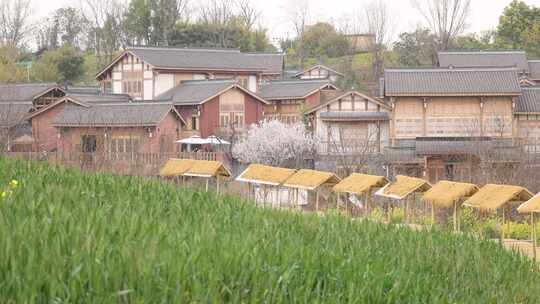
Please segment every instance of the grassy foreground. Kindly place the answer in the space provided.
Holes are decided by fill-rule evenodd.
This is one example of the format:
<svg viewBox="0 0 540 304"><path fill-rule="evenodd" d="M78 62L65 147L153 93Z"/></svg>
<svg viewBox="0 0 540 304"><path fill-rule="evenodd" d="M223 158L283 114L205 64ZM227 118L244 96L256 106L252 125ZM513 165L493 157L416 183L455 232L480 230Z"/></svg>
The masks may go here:
<svg viewBox="0 0 540 304"><path fill-rule="evenodd" d="M497 244L438 232L412 232L397 228L331 216L325 218L259 209L230 197L217 198L210 194L177 189L169 185L134 178L82 173L75 171L0 159L0 194L14 178L19 182L12 194L0 199L0 303L40 302L45 303L81 302L180 303L190 302L317 303L531 303L540 300L540 275L530 262L517 254L503 251Z"/></svg>

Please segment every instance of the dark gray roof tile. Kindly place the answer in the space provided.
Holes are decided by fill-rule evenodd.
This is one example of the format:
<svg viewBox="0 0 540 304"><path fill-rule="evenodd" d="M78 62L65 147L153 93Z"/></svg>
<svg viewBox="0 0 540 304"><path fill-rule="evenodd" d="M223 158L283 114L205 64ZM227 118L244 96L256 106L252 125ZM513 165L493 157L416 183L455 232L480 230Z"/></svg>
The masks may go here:
<svg viewBox="0 0 540 304"><path fill-rule="evenodd" d="M200 81L186 81L156 97L155 100L160 101L166 101L178 105L186 104L184 105L199 104L205 101L230 87L237 82L233 80L204 80Z"/></svg>
<svg viewBox="0 0 540 304"><path fill-rule="evenodd" d="M536 80L540 80L540 60L531 60L528 62L530 74L530 78Z"/></svg>
<svg viewBox="0 0 540 304"><path fill-rule="evenodd" d="M527 62L526 52L522 51L475 51L455 52L449 51L451 52L439 52L438 55L440 67L446 68L450 67L461 68L504 67L514 67L520 71L528 72L529 68Z"/></svg>
<svg viewBox="0 0 540 304"><path fill-rule="evenodd" d="M78 101L85 103L101 104L112 103L126 103L131 102L131 97L127 94L88 94L68 93L67 97L70 97Z"/></svg>
<svg viewBox="0 0 540 304"><path fill-rule="evenodd" d="M522 89L522 95L518 98L514 112L519 113L540 113L540 87L529 87Z"/></svg>
<svg viewBox="0 0 540 304"><path fill-rule="evenodd" d="M485 96L512 95L516 96L521 94L517 72L514 68L500 68L498 69L387 69L385 72L385 96Z"/></svg>
<svg viewBox="0 0 540 304"><path fill-rule="evenodd" d="M4 102L0 102L0 127L10 127L18 124L24 121L26 117L34 106L31 102L10 102L12 103Z"/></svg>
<svg viewBox="0 0 540 304"><path fill-rule="evenodd" d="M93 127L137 126L154 126L160 122L165 116L169 112L173 109L172 104L168 103L128 103L124 104L97 104L90 107L86 107L70 104L66 104L62 112L57 117L53 123L54 126Z"/></svg>
<svg viewBox="0 0 540 304"><path fill-rule="evenodd" d="M0 102L11 102L28 101L32 101L36 96L41 94L53 88L58 86L54 83L22 83L20 84L0 84Z"/></svg>
<svg viewBox="0 0 540 304"><path fill-rule="evenodd" d="M297 99L302 98L311 93L326 86L333 85L327 80L288 80L286 81L274 81L269 83L262 86L259 91L259 95L266 99L272 100L287 99Z"/></svg>
<svg viewBox="0 0 540 304"><path fill-rule="evenodd" d="M283 65L283 54L263 53L243 53L238 50L232 49L209 49L187 48L168 48L146 47L139 47L135 48L129 48L128 50L144 61L158 68L179 69L221 70L258 71L266 73L281 73Z"/></svg>

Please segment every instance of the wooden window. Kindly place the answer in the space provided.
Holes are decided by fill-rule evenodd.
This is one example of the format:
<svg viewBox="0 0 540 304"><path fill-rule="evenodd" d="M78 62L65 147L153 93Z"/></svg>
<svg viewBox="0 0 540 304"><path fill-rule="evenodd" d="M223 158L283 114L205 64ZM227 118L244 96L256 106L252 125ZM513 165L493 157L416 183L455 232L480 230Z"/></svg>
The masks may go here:
<svg viewBox="0 0 540 304"><path fill-rule="evenodd" d="M198 130L199 128L199 118L196 116L192 116L191 119L191 130Z"/></svg>
<svg viewBox="0 0 540 304"><path fill-rule="evenodd" d="M97 139L96 135L82 135L81 140L81 148L83 153L92 153L96 152L97 148Z"/></svg>
<svg viewBox="0 0 540 304"><path fill-rule="evenodd" d="M220 127L227 127L229 126L230 118L230 113L226 112L222 113L220 113Z"/></svg>

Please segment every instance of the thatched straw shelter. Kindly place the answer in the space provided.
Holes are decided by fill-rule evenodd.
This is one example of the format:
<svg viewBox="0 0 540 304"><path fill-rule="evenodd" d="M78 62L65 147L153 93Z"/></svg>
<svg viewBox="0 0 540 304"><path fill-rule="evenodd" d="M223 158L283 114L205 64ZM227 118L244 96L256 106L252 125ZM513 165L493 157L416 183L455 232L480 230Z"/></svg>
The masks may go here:
<svg viewBox="0 0 540 304"><path fill-rule="evenodd" d="M523 187L518 186L504 185L488 184L483 187L475 194L464 202L465 206L487 210L496 210L511 202L524 202L532 198L533 194Z"/></svg>
<svg viewBox="0 0 540 304"><path fill-rule="evenodd" d="M282 184L290 177L296 172L296 170L284 168L274 167L258 164L252 164L241 173L236 179L238 181L259 184L264 184L274 186L278 186Z"/></svg>
<svg viewBox="0 0 540 304"><path fill-rule="evenodd" d="M319 198L319 188L324 187L332 187L339 183L341 179L333 173L329 172L320 171L305 169L301 169L294 174L285 181L283 185L288 188L292 188L296 190L296 202L298 202L298 189L311 190L316 192L316 209L318 212Z"/></svg>
<svg viewBox="0 0 540 304"><path fill-rule="evenodd" d="M190 169L193 165L195 161L196 160L188 159L180 159L170 158L161 169L159 175L162 177L176 177L181 176Z"/></svg>
<svg viewBox="0 0 540 304"><path fill-rule="evenodd" d="M533 255L536 262L537 252L536 250L537 246L536 228L535 213L540 213L540 193L535 195L535 196L518 207L517 209L519 213L530 213L531 231L531 238L533 250Z"/></svg>
<svg viewBox="0 0 540 304"><path fill-rule="evenodd" d="M398 175L395 182L391 183L377 191L376 195L391 198L400 200L406 198L411 194L417 192L424 192L430 189L431 185L426 181L422 179L413 177Z"/></svg>
<svg viewBox="0 0 540 304"><path fill-rule="evenodd" d="M208 192L209 181L212 177L216 179L216 184L217 192L219 192L220 180L225 178L230 178L232 175L228 169L221 162L217 161L196 160L191 167L182 175L190 177L199 177L206 178L206 184L205 188Z"/></svg>
<svg viewBox="0 0 540 304"><path fill-rule="evenodd" d="M405 199L405 213L406 221L409 222L409 200L410 198L414 199L413 193L421 193L425 192L431 188L430 183L422 179L413 177L398 175L395 182L389 184L379 190L375 194L378 196L399 200Z"/></svg>
<svg viewBox="0 0 540 304"><path fill-rule="evenodd" d="M459 231L459 208L465 199L476 193L479 189L476 185L467 183L461 183L449 181L440 181L431 188L431 189L424 193L422 200L431 203L432 207L432 223L435 223L435 212L434 210L435 206L441 208L448 208L453 207L453 217L454 231Z"/></svg>
<svg viewBox="0 0 540 304"><path fill-rule="evenodd" d="M339 183L332 188L333 192L338 193L345 193L355 195L365 195L365 206L366 214L369 213L369 201L371 196L371 192L373 188L379 188L384 186L390 182L383 176L378 176L356 173L354 173L348 177L344 179Z"/></svg>
<svg viewBox="0 0 540 304"><path fill-rule="evenodd" d="M483 187L475 194L464 202L463 205L484 210L496 210L501 208L502 216L502 224L504 227L505 221L505 207L512 202L524 202L529 200L534 196L531 192L524 188L519 186L505 185L488 184ZM502 244L504 237L504 229L502 229L501 238L500 240Z"/></svg>
<svg viewBox="0 0 540 304"><path fill-rule="evenodd" d="M281 191L280 187L282 186L284 182L296 172L296 170L292 169L268 166L259 164L250 164L236 179L237 181L244 182L248 183L249 190L248 191L248 198L251 191L251 184L262 185L265 198L266 200L267 186L274 186L276 193L276 199L279 205L281 205L281 196L280 198ZM256 200L257 195L254 195Z"/></svg>

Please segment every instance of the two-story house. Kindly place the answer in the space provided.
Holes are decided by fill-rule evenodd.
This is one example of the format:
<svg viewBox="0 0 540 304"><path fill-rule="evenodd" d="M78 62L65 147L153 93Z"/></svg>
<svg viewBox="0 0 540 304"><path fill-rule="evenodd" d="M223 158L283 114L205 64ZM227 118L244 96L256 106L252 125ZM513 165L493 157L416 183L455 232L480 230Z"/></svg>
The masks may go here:
<svg viewBox="0 0 540 304"><path fill-rule="evenodd" d="M390 146L386 152L387 162L395 173L404 173L424 176L432 181L447 179L470 180L478 157L490 156L492 161L509 162L516 145L517 130L513 112L517 102L522 93L519 83L518 72L515 68L471 68L463 69L454 68L450 69L386 69L384 76L384 95L392 108L392 117L390 121Z"/></svg>
<svg viewBox="0 0 540 304"><path fill-rule="evenodd" d="M264 117L267 119L277 119L287 123L292 123L301 120L308 109L315 107L328 100L328 98L333 97L338 88L326 79L321 80L318 79L314 80L291 80L273 81L263 84L257 94L266 100L270 103L264 107Z"/></svg>
<svg viewBox="0 0 540 304"><path fill-rule="evenodd" d="M270 53L244 53L234 49L167 48L161 47L134 47L124 51L96 76L101 85L102 89L109 92L129 94L136 100L152 100L161 94L173 88L185 80L228 79L234 78L244 87L257 93L259 82L280 78L283 68L283 55Z"/></svg>

